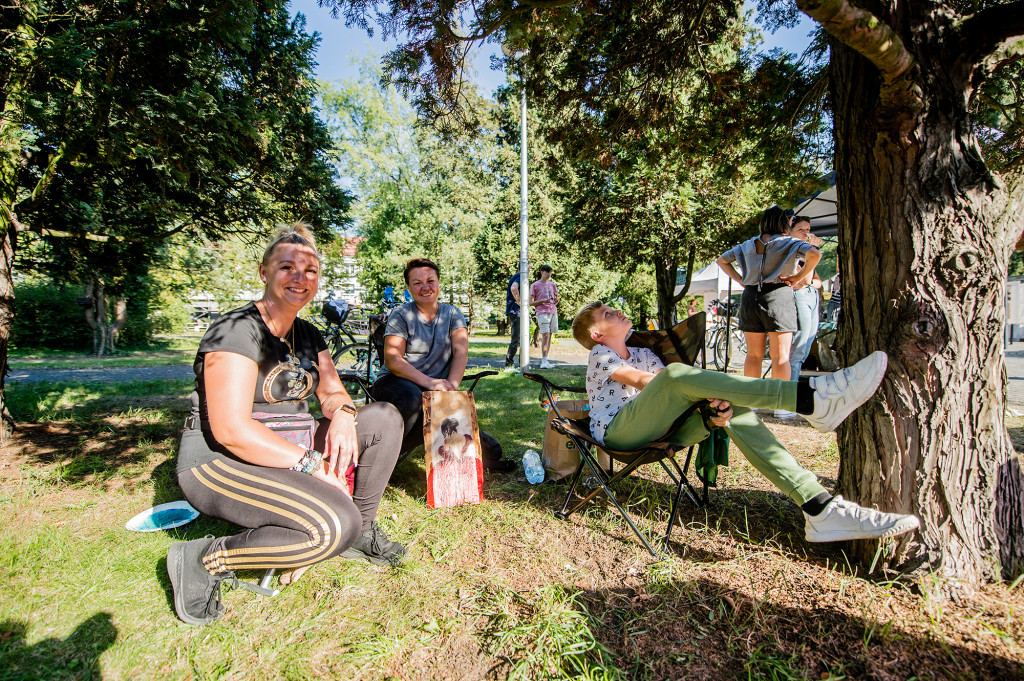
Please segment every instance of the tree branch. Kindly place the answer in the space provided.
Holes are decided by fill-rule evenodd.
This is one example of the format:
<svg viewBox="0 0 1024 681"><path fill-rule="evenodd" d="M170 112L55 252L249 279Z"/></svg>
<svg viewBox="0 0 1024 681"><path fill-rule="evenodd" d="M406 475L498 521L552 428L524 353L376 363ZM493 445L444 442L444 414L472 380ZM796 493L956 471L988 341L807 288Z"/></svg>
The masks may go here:
<svg viewBox="0 0 1024 681"><path fill-rule="evenodd" d="M915 113L923 108L922 93L911 76L917 62L907 49L899 35L889 26L870 13L853 5L847 0L797 0L797 7L821 25L829 34L867 59L878 68L882 78L882 86L880 90L880 113L896 114Z"/></svg>
<svg viewBox="0 0 1024 681"><path fill-rule="evenodd" d="M1018 0L1010 3L990 6L968 17L961 22L959 31L963 50L972 57L975 63L986 63L990 65L1002 59L1024 56L1024 1Z"/></svg>
<svg viewBox="0 0 1024 681"><path fill-rule="evenodd" d="M678 295L672 295L672 304L675 305L686 296L692 284L694 265L696 252L696 248L692 247L689 252L687 261L685 282Z"/></svg>

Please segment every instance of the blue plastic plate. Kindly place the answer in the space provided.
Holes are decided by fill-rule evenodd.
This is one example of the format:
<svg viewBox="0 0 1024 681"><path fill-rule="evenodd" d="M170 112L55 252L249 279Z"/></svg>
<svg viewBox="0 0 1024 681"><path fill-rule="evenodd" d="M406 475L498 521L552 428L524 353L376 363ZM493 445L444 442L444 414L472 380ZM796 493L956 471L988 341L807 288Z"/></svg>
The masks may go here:
<svg viewBox="0 0 1024 681"><path fill-rule="evenodd" d="M149 509L137 515L127 522L125 528L130 531L149 532L174 528L187 524L199 516L199 512L195 509L185 500L181 500L173 502L162 504Z"/></svg>

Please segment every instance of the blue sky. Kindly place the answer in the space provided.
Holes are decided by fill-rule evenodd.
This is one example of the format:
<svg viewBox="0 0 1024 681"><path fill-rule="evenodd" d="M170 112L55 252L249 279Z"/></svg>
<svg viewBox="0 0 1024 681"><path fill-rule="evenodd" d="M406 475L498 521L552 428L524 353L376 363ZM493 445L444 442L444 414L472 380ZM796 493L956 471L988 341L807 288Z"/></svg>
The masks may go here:
<svg viewBox="0 0 1024 681"><path fill-rule="evenodd" d="M370 54L381 55L397 46L394 40L386 44L381 38L381 30L377 30L371 39L364 30L346 27L342 19L331 19L329 10L318 6L316 0L291 0L291 12L305 15L307 22L307 32L319 32L322 39L317 54L317 77L327 81L352 80L358 77L358 68L352 63ZM504 72L490 70L490 56L499 49L497 45L487 44L473 57L476 73L470 76L480 87L483 93L489 94L506 80ZM801 24L793 29L783 29L773 35L765 34L765 51L777 46L799 54L809 42L808 35L814 23L806 17Z"/></svg>

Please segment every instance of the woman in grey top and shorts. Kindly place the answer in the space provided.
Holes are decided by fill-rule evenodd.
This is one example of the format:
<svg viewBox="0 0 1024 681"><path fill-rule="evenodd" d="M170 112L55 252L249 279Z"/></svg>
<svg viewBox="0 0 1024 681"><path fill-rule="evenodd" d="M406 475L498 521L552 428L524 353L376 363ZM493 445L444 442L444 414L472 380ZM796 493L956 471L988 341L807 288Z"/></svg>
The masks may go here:
<svg viewBox="0 0 1024 681"><path fill-rule="evenodd" d="M728 276L744 286L739 317L739 328L746 334L747 354L744 365L744 376L760 377L764 355L766 335L772 364L771 378L790 380L790 351L793 334L799 329L793 282L801 280L814 269L821 256L818 249L808 243L786 235L790 226L790 215L776 206L766 210L761 220L759 235L732 248L721 255L716 262ZM797 269L796 264L799 259L805 260L803 266ZM742 272L736 271L736 263Z"/></svg>

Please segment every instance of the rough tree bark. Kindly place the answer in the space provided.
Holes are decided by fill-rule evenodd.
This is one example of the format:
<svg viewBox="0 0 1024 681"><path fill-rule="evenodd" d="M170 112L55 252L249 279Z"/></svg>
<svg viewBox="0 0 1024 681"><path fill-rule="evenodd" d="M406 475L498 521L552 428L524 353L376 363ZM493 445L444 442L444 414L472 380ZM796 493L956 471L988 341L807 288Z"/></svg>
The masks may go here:
<svg viewBox="0 0 1024 681"><path fill-rule="evenodd" d="M882 546L882 562L903 570L918 569L940 575L943 594L966 597L981 583L1019 573L1024 565L1024 484L1004 423L1003 370L1004 292L1008 258L1022 227L1022 179L1019 173L997 176L986 166L972 128L968 105L981 57L961 48L963 26L949 10L932 3L873 3L874 17L842 0L798 0L801 8L833 35L830 77L835 119L835 164L840 226L839 265L843 288L843 312L839 335L843 358L849 363L881 348L890 356L889 370L879 394L840 428L840 491L863 504L889 511L912 512L922 519L921 531ZM875 558L879 542L862 541L855 544L854 553L865 563Z"/></svg>
<svg viewBox="0 0 1024 681"><path fill-rule="evenodd" d="M5 379L8 372L8 347L10 334L13 324L15 299L13 278L14 230L12 226L4 230L3 242L0 246L0 444L6 443L13 433L14 422L6 405Z"/></svg>
<svg viewBox="0 0 1024 681"><path fill-rule="evenodd" d="M683 287L677 296L675 292L676 282L679 263L674 257L656 257L654 261L658 314L658 321L661 329L673 328L677 321L676 305L687 293L691 285L696 252L695 248L690 250L687 258L686 275Z"/></svg>

